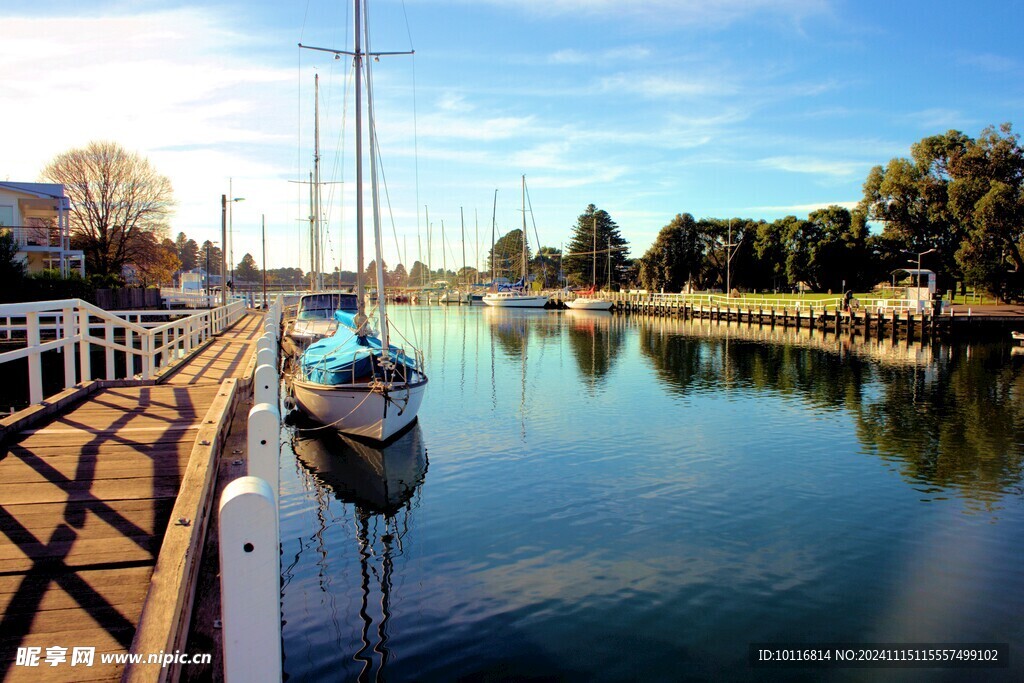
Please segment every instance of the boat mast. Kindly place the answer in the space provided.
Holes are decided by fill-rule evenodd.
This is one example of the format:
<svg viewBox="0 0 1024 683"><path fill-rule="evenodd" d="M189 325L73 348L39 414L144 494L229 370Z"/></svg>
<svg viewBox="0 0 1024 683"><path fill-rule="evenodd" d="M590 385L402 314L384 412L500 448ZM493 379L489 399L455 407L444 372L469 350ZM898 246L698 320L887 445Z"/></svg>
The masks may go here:
<svg viewBox="0 0 1024 683"><path fill-rule="evenodd" d="M597 246L597 228L596 211L593 218L593 249L594 253L593 256L592 279L592 285L595 292L596 292L596 268Z"/></svg>
<svg viewBox="0 0 1024 683"><path fill-rule="evenodd" d="M315 246L316 241L315 232L315 216L314 183L314 174L310 171L309 178L309 218L310 260L309 287L310 291L316 291L315 282L316 265L315 252Z"/></svg>
<svg viewBox="0 0 1024 683"><path fill-rule="evenodd" d="M522 272L523 290L526 291L527 287L527 243L526 232L527 228L526 219L525 196L526 189L525 182L525 174L522 177L522 216L523 220L522 229Z"/></svg>
<svg viewBox="0 0 1024 683"><path fill-rule="evenodd" d="M374 118L374 107L372 93L372 78L371 65L367 63L367 76L366 80L367 92L368 128L371 174L371 189L372 211L376 265L377 294L380 332L380 339L382 346L382 360L389 360L389 333L386 306L382 239L380 223L380 214L376 152ZM367 23L364 21L365 41L368 52L370 43ZM354 0L358 6L360 0Z"/></svg>
<svg viewBox="0 0 1024 683"><path fill-rule="evenodd" d="M466 282L466 271L467 273L466 264L465 237L465 231L463 207L460 207L460 215L462 238L463 273L463 288L468 290L468 282ZM462 294L466 293L464 290Z"/></svg>
<svg viewBox="0 0 1024 683"><path fill-rule="evenodd" d="M319 291L323 288L322 247L323 243L321 229L320 162L319 108L319 76L315 73L315 106L314 155L314 177L310 180L314 183L313 194L315 246L314 250L315 258L314 270L316 281L314 291Z"/></svg>
<svg viewBox="0 0 1024 683"><path fill-rule="evenodd" d="M496 224L496 202L498 190L496 187L494 195L494 199L492 211L492 247L491 251L492 271L492 279L491 284L495 287L496 271L495 238Z"/></svg>
<svg viewBox="0 0 1024 683"><path fill-rule="evenodd" d="M363 55L361 47L361 29L360 0L354 0L354 41L353 64L355 71L355 86L354 90L355 106L356 202L356 278L357 312L353 320L359 336L366 336L365 286L363 268L364 262L362 188L363 190L362 164L362 73Z"/></svg>

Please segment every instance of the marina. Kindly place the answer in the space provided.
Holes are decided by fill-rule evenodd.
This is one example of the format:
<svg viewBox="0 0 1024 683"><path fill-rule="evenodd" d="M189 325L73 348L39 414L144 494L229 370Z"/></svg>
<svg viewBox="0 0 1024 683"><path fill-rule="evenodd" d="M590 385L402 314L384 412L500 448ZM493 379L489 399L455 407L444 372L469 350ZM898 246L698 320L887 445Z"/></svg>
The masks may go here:
<svg viewBox="0 0 1024 683"><path fill-rule="evenodd" d="M320 681L467 683L672 681L937 683L1024 682L1024 143L1012 120L1021 97L1020 7L979 0L971 16L1002 18L970 31L966 8L912 1L898 8L825 0L770 3L425 3L313 0L298 8L279 3L96 3L0 8L7 118L0 207L0 682L265 683Z"/></svg>
<svg viewBox="0 0 1024 683"><path fill-rule="evenodd" d="M431 364L431 385L417 421L384 445L350 439L292 412L280 429L280 551L282 674L292 679L384 677L423 680L514 676L594 679L690 677L756 680L746 663L747 644L802 638L807 624L827 622L830 642L869 637L874 642L1006 642L1014 659L1024 643L1015 617L1024 606L1014 540L1024 529L1020 427L1022 362L1011 341L962 343L826 334L811 327L752 325L745 321L601 312L404 305L391 307L397 324L415 331ZM185 647L214 657L188 680L217 676L221 669L215 564L175 561L171 531L186 534L187 557L210 542L201 510L245 469L244 408L251 400L263 317L251 311L198 349L159 384L100 379L73 390L77 395L6 437L3 569L5 651L66 640L94 643L98 653L152 652ZM154 680L154 670L110 665L89 670L94 680ZM1015 680L1020 672L1013 663L987 680ZM52 680L82 680L59 667L48 670ZM35 671L11 666L9 680Z"/></svg>

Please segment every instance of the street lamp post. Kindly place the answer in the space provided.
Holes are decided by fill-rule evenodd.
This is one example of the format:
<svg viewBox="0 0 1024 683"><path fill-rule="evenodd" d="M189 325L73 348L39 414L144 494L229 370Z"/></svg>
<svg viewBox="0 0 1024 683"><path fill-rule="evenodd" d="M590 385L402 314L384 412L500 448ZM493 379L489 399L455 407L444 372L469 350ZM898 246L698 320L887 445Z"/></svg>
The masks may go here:
<svg viewBox="0 0 1024 683"><path fill-rule="evenodd" d="M921 281L921 262L922 256L931 253L936 252L937 248L929 248L931 249L921 252L917 252L905 250L901 250L905 253L913 255L916 254L917 258L917 288L920 289Z"/></svg>
<svg viewBox="0 0 1024 683"><path fill-rule="evenodd" d="M229 281L233 283L234 279L234 268L235 262L233 256L233 204L237 202L244 201L245 197L233 197L232 186L232 178L229 178L229 192L228 223L228 254L230 277Z"/></svg>
<svg viewBox="0 0 1024 683"><path fill-rule="evenodd" d="M221 305L225 306L227 302L227 297L226 276L227 272L226 263L227 239L227 222L226 218L227 214L227 196L222 194L222 241L221 239L222 248L220 269L221 281Z"/></svg>

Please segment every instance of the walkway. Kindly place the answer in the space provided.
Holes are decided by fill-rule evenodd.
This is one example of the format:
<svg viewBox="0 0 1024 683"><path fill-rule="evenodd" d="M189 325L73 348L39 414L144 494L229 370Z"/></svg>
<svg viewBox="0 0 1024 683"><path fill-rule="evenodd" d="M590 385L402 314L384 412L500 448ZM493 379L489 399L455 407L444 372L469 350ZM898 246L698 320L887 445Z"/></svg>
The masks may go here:
<svg viewBox="0 0 1024 683"><path fill-rule="evenodd" d="M26 431L0 451L0 678L7 680L111 680L120 678L124 664L101 664L101 653L125 653L130 649L171 512L207 413L214 411L222 380L242 377L262 330L262 315L248 314L160 385L100 389L59 416ZM39 666L31 667L14 665L18 648L38 648ZM96 648L92 666L73 662L75 648Z"/></svg>

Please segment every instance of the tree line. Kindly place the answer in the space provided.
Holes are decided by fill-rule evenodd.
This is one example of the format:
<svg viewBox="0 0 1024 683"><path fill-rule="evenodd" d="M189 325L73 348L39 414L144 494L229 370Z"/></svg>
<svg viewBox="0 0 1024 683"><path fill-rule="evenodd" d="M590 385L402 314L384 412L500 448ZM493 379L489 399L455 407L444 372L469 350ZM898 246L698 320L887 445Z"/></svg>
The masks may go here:
<svg viewBox="0 0 1024 683"><path fill-rule="evenodd" d="M958 131L927 137L912 146L910 158L897 158L871 169L863 186L863 198L852 210L835 205L812 212L805 220L791 215L770 223L748 219L695 219L689 214L679 214L661 230L652 247L638 260L634 281L644 289L680 291L688 285L696 289L724 288L728 276L734 289L763 291L785 289L804 284L817 291L862 290L888 280L901 269L921 267L935 271L940 290L973 287L1004 298L1021 299L1024 291L1024 150L1010 123L984 129L977 139ZM867 229L870 224L881 224L879 233ZM726 233L731 225L731 243Z"/></svg>

